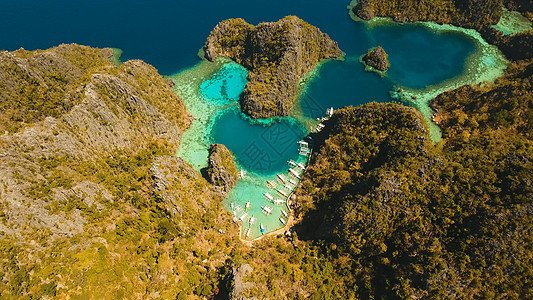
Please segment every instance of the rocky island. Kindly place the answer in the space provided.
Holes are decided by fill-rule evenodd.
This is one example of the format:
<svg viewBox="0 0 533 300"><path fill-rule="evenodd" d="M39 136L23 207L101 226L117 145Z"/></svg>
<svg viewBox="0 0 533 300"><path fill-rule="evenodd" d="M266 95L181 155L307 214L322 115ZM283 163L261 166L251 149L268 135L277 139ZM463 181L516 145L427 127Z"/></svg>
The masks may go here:
<svg viewBox="0 0 533 300"><path fill-rule="evenodd" d="M337 44L317 28L294 16L288 16L276 22L268 22L253 26L240 19L232 19L220 22L213 30L208 38L204 48L206 59L213 61L220 57L228 57L250 70L248 77L249 81L241 98L241 107L243 112L254 119L267 118L277 116L287 116L295 100L298 84L301 78L316 66L321 60L340 57L342 53Z"/></svg>
<svg viewBox="0 0 533 300"><path fill-rule="evenodd" d="M390 64L388 60L388 55L382 47L379 46L369 50L362 58L362 60L366 67L371 70L376 70L380 73L386 72L389 68Z"/></svg>

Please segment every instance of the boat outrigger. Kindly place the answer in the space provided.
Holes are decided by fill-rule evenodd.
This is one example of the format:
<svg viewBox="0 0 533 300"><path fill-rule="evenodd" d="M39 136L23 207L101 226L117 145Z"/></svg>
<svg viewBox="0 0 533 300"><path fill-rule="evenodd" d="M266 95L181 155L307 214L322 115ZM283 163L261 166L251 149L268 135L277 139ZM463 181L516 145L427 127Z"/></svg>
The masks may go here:
<svg viewBox="0 0 533 300"><path fill-rule="evenodd" d="M260 226L261 234L264 235L265 233L265 228L263 224L260 224Z"/></svg>
<svg viewBox="0 0 533 300"><path fill-rule="evenodd" d="M272 213L272 208L270 208L270 207L266 205L262 207L263 211L263 214L264 212L267 216L268 215Z"/></svg>
<svg viewBox="0 0 533 300"><path fill-rule="evenodd" d="M283 203L287 203L286 202L285 200L277 199L273 201L275 205L282 205Z"/></svg>
<svg viewBox="0 0 533 300"><path fill-rule="evenodd" d="M273 199L273 196L268 193L265 193L264 195L268 200L273 201L274 197Z"/></svg>
<svg viewBox="0 0 533 300"><path fill-rule="evenodd" d="M267 181L268 187L272 189L276 187L276 183L272 181L268 180Z"/></svg>
<svg viewBox="0 0 533 300"><path fill-rule="evenodd" d="M278 178L285 184L287 181L287 180L283 174L277 174Z"/></svg>
<svg viewBox="0 0 533 300"><path fill-rule="evenodd" d="M296 177L296 178L301 179L300 175L293 169L291 167L289 170L290 173Z"/></svg>

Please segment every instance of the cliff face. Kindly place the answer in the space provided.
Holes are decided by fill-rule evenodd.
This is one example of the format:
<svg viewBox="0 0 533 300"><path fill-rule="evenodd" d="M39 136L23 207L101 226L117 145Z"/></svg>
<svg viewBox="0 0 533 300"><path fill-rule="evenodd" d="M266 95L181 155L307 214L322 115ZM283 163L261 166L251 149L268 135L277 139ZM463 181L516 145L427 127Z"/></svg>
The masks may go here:
<svg viewBox="0 0 533 300"><path fill-rule="evenodd" d="M113 67L97 49L74 45L63 45L48 51L37 53L24 52L2 53L0 63L10 67L0 69L0 78L4 78L2 94L3 104L8 107L1 115L6 128L17 132L4 134L0 139L0 165L3 171L0 176L3 187L0 191L0 197L8 206L6 217L11 226L2 228L9 232L29 221L59 233L69 234L81 232L85 219L74 211L74 220L64 220L60 217L51 215L45 208L51 202L77 195L90 194L96 189L108 194L103 187L80 176L80 180L72 180L67 160L92 162L106 155L112 155L118 151L147 148L152 144L164 144L171 149L176 149L183 129L186 124L186 113L182 102L168 86L154 68L140 61L130 61L117 68ZM58 161L50 167L46 162L52 160ZM20 119L16 112L26 112ZM57 180L57 176L65 180Z"/></svg>
<svg viewBox="0 0 533 300"><path fill-rule="evenodd" d="M227 148L226 146L219 144L211 144L209 151L209 157L207 173L209 182L216 186L220 187L223 193L228 193L235 185L237 181L238 175L237 169L234 162L234 158L231 152Z"/></svg>
<svg viewBox="0 0 533 300"><path fill-rule="evenodd" d="M322 33L319 29L294 16L290 16L276 22L268 23L262 23L254 27L241 19L234 19L223 21L217 25L208 38L205 47L205 57L212 61L219 57L229 57L249 69L248 82L241 100L242 111L253 118L266 118L276 116L287 116L294 102L299 80L319 62L324 59L341 57L342 53L336 42L332 41L327 34Z"/></svg>
<svg viewBox="0 0 533 300"><path fill-rule="evenodd" d="M84 295L99 298L137 294L148 298L175 297L177 292L187 290L188 295L215 275L195 273L190 280L179 278L171 268L183 269L189 264L204 268L201 257L208 255L203 250L192 256L193 249L215 248L220 239L204 239L205 235L220 235L219 230L233 236L236 229L230 225L230 216L222 210L218 191L187 164L174 156L184 129L188 126L189 118L183 102L151 65L138 60L128 61L117 67L107 60L110 51L75 45L63 45L44 51L0 52L0 116L2 133L0 137L0 248L2 253L0 261L0 288L2 295L14 298ZM158 262L159 255L162 261L171 262L172 268ZM219 258L213 258L209 264L219 264Z"/></svg>

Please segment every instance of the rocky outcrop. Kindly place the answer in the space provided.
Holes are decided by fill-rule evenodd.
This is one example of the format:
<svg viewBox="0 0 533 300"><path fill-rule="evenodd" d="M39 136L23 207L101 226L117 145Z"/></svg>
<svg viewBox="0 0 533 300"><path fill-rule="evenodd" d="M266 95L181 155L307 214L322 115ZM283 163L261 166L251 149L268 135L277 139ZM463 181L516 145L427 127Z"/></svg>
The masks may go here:
<svg viewBox="0 0 533 300"><path fill-rule="evenodd" d="M362 61L363 61L365 65L373 68L379 71L383 72L387 71L390 65L388 59L388 55L385 51L381 46L379 46L370 50L362 57Z"/></svg>
<svg viewBox="0 0 533 300"><path fill-rule="evenodd" d="M227 193L234 187L237 181L238 175L237 169L234 162L234 158L231 152L227 148L226 146L219 144L211 144L209 151L209 156L207 173L209 182L214 185L220 188L222 192Z"/></svg>
<svg viewBox="0 0 533 300"><path fill-rule="evenodd" d="M162 202L166 211L167 211L173 216L181 216L185 213L193 213L204 214L208 208L213 206L212 200L220 200L218 193L203 177L181 158L173 156L162 156L155 159L150 168L150 174L153 181L153 185L157 196Z"/></svg>
<svg viewBox="0 0 533 300"><path fill-rule="evenodd" d="M375 17L389 17L398 22L406 22L425 21L450 24L462 27L478 29L495 24L498 22L502 14L502 0L470 0L466 1L446 0L428 0L414 1L392 0L361 0L351 9L357 16L364 20L369 20Z"/></svg>
<svg viewBox="0 0 533 300"><path fill-rule="evenodd" d="M242 263L238 268L233 266L232 273L232 277L233 281L232 288L230 295L230 299L237 300L257 300L257 297L246 297L246 292L250 289L254 287L254 283L248 282L244 279L253 272L253 268L248 264Z"/></svg>
<svg viewBox="0 0 533 300"><path fill-rule="evenodd" d="M256 26L251 25L240 19L232 19L220 22L213 30L208 38L204 48L206 59L213 61L220 57L228 57L249 69L248 82L241 100L241 107L243 112L253 118L266 118L276 116L286 116L294 103L298 84L301 78L312 69L321 60L340 57L342 53L337 44L327 34L323 33L317 28L294 16L290 16L275 22L260 23Z"/></svg>
<svg viewBox="0 0 533 300"><path fill-rule="evenodd" d="M110 170L98 178L92 175L107 167L117 168L112 162L128 152L132 156L144 151L167 151L173 154L177 148L181 134L187 125L187 114L183 102L171 89L155 68L139 60L129 61L118 67L113 66L102 50L78 45L63 45L49 50L33 52L22 50L0 53L0 96L3 100L0 118L4 134L0 136L0 193L5 221L0 227L1 232L16 233L29 223L32 227L49 229L53 234L70 235L82 232L86 221L82 211L93 207L96 212L104 208L103 203L114 203L117 194L107 188L103 176L114 176ZM132 168L123 166L116 169L123 170ZM68 202L77 204L73 210Z"/></svg>

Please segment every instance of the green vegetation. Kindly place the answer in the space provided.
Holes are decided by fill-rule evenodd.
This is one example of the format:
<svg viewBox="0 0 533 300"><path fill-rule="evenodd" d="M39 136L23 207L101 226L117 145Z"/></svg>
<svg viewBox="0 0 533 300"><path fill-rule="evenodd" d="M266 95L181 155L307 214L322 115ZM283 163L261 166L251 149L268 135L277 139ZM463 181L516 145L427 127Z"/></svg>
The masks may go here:
<svg viewBox="0 0 533 300"><path fill-rule="evenodd" d="M533 201L533 95L533 61L514 61L505 75L493 83L463 87L440 95L432 103L443 131L443 142L433 145L422 117L415 109L392 103L374 103L338 110L314 138L314 154L292 207L298 223L289 237L267 237L248 247L239 240L238 227L231 223L231 215L222 208L220 191L174 154L181 131L189 124L183 103L151 66L133 60L116 67L103 59L100 50L70 44L45 51L0 53L5 68L0 68L1 121L8 134L0 137L0 175L0 299L66 298L136 298L223 299L253 296L274 299L458 298L533 298L531 283L533 276ZM282 71L270 69L283 63L272 58L279 54L276 49L260 59L257 86L258 92L272 82L283 82ZM87 128L69 127L67 116L83 100L89 100L88 93L93 98L87 114ZM229 151L219 151L214 163L234 178L238 174ZM36 133L25 140L20 129L34 122ZM43 125L45 116L54 116L59 124L52 129ZM254 270L248 274L238 274L245 263ZM273 44L289 37L273 34ZM121 121L101 117L109 111ZM269 110L276 109L276 102L266 101ZM26 119L16 119L20 107ZM175 129L176 137L163 135ZM243 22L236 32L246 31ZM78 229L69 231L65 223Z"/></svg>
<svg viewBox="0 0 533 300"><path fill-rule="evenodd" d="M70 45L62 45L49 52L18 50L12 53L5 52L0 54L0 93L5 101L0 101L0 132L14 132L25 126L42 120L47 116L57 117L66 112L74 105L81 101L80 96L76 94L76 88L92 75L111 63L101 54L101 50L88 47L70 47ZM31 69L35 73L29 74L27 69Z"/></svg>
<svg viewBox="0 0 533 300"><path fill-rule="evenodd" d="M400 22L429 21L450 24L462 27L480 29L488 25L495 25L499 20L502 13L502 0L471 0L467 1L445 0L400 1L396 0L377 1L373 0L360 0L352 10L355 14L365 20L369 20L375 17L391 17L396 21Z"/></svg>
<svg viewBox="0 0 533 300"><path fill-rule="evenodd" d="M337 262L336 256L349 256L348 273L358 285L358 297L366 297L493 298L504 294L513 299L531 298L533 291L528 283L533 273L531 254L533 243L532 229L533 183L530 178L533 171L532 114L531 61L513 64L508 74L490 86L467 86L439 96L432 105L439 111L445 141L438 145L432 145L417 113L413 110L394 104L368 104L361 107L342 109L335 114L322 135L317 136L318 152L299 191L297 212L304 218L299 233L299 238L326 240L329 247L337 249L338 254L329 258Z"/></svg>
<svg viewBox="0 0 533 300"><path fill-rule="evenodd" d="M253 118L267 118L275 116L286 116L294 103L299 80L321 60L340 57L342 53L337 44L317 28L294 16L288 16L276 22L266 22L253 26L240 19L231 19L220 22L208 37L204 48L206 59L213 61L220 57L228 57L249 69L248 82L241 100L242 111Z"/></svg>

